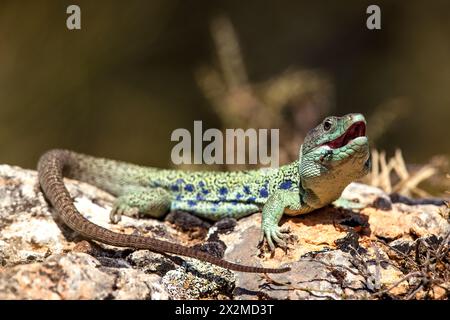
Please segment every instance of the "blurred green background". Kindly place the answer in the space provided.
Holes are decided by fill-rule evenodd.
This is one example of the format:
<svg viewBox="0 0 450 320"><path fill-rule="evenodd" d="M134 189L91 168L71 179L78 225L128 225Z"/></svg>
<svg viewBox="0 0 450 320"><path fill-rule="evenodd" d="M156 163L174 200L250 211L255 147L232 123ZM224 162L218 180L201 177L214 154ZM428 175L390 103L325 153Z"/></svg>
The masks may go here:
<svg viewBox="0 0 450 320"><path fill-rule="evenodd" d="M307 98L295 98L295 93L276 92L278 112L307 108L303 116L309 120L307 128L321 120L322 115L361 112L367 116L374 138L373 145L389 152L400 147L407 162L424 163L437 154L450 155L449 127L450 111L450 1L377 1L382 13L382 30L371 31L366 28L366 8L373 1L177 1L173 0L149 1L11 1L1 0L0 8L0 162L34 168L40 154L51 148L68 148L81 152L155 166L170 167L170 152L175 143L170 141L170 133L177 128L193 129L193 120L204 120L204 127L224 128L235 123L252 125L251 117L242 123L233 118L233 110L226 116L228 100L236 92L252 92L261 98L251 113L260 117L257 127L267 118L261 105L270 100L275 79L285 79L288 88L300 88L318 79L318 86L306 93ZM82 30L72 32L66 28L66 7L76 3L81 7ZM280 136L303 135L302 126L294 123L280 128ZM233 70L233 60L237 61L238 80L227 74L226 59ZM306 78L289 78L289 72L295 74L303 70L310 72ZM295 118L291 112L273 125L285 124ZM214 87L214 76L222 79L222 88ZM236 54L241 54L245 70L239 64ZM246 103L239 99L230 104L239 106ZM220 55L227 54L228 46L233 49L227 58Z"/></svg>

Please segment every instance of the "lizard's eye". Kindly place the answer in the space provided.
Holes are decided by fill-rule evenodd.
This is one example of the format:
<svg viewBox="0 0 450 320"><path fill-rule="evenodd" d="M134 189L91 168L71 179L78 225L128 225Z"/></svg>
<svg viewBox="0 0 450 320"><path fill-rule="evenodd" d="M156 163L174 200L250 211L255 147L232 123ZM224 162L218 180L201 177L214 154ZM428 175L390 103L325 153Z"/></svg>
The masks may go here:
<svg viewBox="0 0 450 320"><path fill-rule="evenodd" d="M323 124L323 127L325 131L331 130L330 129L332 125L332 120L328 119L326 119Z"/></svg>

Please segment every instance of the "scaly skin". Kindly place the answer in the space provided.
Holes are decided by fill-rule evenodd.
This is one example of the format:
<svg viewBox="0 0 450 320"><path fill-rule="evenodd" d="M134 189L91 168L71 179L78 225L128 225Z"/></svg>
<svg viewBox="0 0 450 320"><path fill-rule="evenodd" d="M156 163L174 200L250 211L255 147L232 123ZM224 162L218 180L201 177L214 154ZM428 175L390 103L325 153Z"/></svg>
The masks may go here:
<svg viewBox="0 0 450 320"><path fill-rule="evenodd" d="M370 168L368 140L365 134L365 118L360 114L350 114L342 117L329 117L321 124L309 132L299 152L299 159L278 169L266 168L256 170L224 172L168 170L139 166L117 161L93 157L64 150L53 150L42 156L38 166L41 185L55 198L58 194L51 187L52 174L43 175L53 165L59 164L66 176L93 184L117 196L111 215L112 222L118 222L122 214L132 214L137 212L159 218L170 210L184 210L210 220L218 220L226 217L239 218L262 210L262 233L261 240L266 239L271 249L275 249L275 244L285 246L285 230L280 230L278 224L283 214L294 215L307 213L331 203L338 198L345 187L352 181L365 175ZM343 139L345 134L355 139ZM57 199L50 199L53 204Z"/></svg>

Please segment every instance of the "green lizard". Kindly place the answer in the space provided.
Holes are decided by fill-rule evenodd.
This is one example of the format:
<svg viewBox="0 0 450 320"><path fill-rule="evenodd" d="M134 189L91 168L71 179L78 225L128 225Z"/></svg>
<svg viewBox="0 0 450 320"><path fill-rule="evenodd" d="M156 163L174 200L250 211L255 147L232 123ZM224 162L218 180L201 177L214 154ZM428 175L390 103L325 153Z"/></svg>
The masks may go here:
<svg viewBox="0 0 450 320"><path fill-rule="evenodd" d="M117 161L93 157L66 150L50 150L41 157L38 164L39 181L45 194L67 225L87 237L105 243L118 246L150 249L154 251L175 253L200 259L234 270L248 272L284 272L290 268L271 269L238 265L180 245L145 237L116 233L96 225L86 219L77 211L69 194L63 183L63 175L93 184L117 196L111 215L111 220L116 224L123 214L141 213L158 219L171 210L184 210L210 220L217 220L228 217L237 219L262 210L261 240L266 239L272 251L276 245L285 246L286 230L280 229L278 225L283 214L296 215L307 213L331 203L338 198L345 187L352 181L365 175L370 170L370 161L368 139L365 134L366 122L362 114L349 114L342 117L328 117L319 125L308 133L300 149L298 160L278 168L264 168L256 170L223 172L170 170L139 166Z"/></svg>

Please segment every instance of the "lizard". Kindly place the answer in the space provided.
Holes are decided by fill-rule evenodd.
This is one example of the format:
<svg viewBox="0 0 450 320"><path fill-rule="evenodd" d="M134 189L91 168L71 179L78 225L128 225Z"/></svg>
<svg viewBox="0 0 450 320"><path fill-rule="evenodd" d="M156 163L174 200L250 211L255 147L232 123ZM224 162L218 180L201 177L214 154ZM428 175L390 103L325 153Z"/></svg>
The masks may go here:
<svg viewBox="0 0 450 320"><path fill-rule="evenodd" d="M147 167L81 154L70 150L54 149L43 154L38 161L38 180L44 194L66 225L86 238L115 246L149 250L162 253L170 253L194 258L236 271L260 273L279 273L289 271L290 267L276 268L267 268L241 265L224 260L195 249L178 244L143 236L118 233L92 223L77 210L69 193L64 184L63 177L81 180L96 186L116 196L110 216L112 223L119 222L123 214L129 215L135 213L161 219L167 212L177 210L190 212L200 217L215 221L228 217L237 219L258 212L262 212L260 244L265 238L272 252L276 245L284 247L289 231L278 226L283 213L292 216L308 213L331 203L339 198L344 188L351 182L367 174L370 169L370 154L365 119L362 114L353 113L341 117L333 116L327 117L316 127L308 132L299 150L299 159L278 168L265 168L237 171L188 171Z"/></svg>

